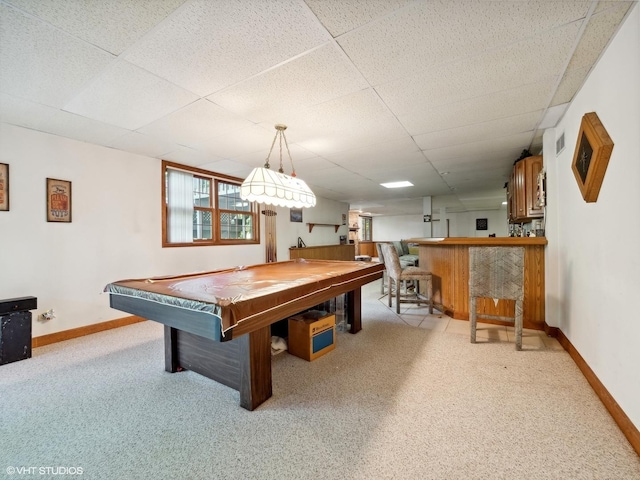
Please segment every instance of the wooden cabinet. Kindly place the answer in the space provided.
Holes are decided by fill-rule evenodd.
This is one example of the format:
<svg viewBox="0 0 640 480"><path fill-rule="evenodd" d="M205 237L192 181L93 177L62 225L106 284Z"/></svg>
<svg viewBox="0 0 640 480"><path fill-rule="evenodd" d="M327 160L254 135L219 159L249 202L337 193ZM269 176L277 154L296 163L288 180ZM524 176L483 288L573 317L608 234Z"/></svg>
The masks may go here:
<svg viewBox="0 0 640 480"><path fill-rule="evenodd" d="M537 194L537 177L543 166L543 156L531 156L518 161L514 165L508 186L507 194L509 222L513 223L518 222L525 222L535 218L540 218L544 216L543 207L536 206Z"/></svg>
<svg viewBox="0 0 640 480"><path fill-rule="evenodd" d="M544 214L544 207L536 205L538 197L537 193L538 189L538 176L543 168L543 160L542 156L533 156L525 159L525 179L526 183L525 188L526 195L527 215L528 218L541 218Z"/></svg>

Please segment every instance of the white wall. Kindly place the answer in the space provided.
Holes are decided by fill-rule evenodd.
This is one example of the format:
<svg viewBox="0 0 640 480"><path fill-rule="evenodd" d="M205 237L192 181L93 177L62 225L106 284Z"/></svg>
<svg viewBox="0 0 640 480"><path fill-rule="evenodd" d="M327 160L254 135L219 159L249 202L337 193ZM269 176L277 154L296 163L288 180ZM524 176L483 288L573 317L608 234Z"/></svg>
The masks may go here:
<svg viewBox="0 0 640 480"><path fill-rule="evenodd" d="M508 236L508 224L506 207L496 210L477 211L456 213L447 212L445 216L449 219L449 237L485 237L494 232L498 238ZM424 238L423 214L419 215L407 215L377 216L373 217L373 241L391 241L410 238ZM432 223L432 237L445 237L445 221L442 214L437 214L432 217L439 220ZM476 222L477 218L488 218L488 231L476 231Z"/></svg>
<svg viewBox="0 0 640 480"><path fill-rule="evenodd" d="M330 245L339 244L340 236L348 236L348 228L347 224L349 205L345 203L317 197L317 203L315 207L302 209L302 222L290 222L290 209L277 207L277 239L278 261L289 260L289 248L296 245L299 236L307 246ZM328 225L316 225L310 233L308 223L316 223ZM345 224L342 226L342 218L345 214ZM339 225L337 233L333 225Z"/></svg>
<svg viewBox="0 0 640 480"><path fill-rule="evenodd" d="M423 217L422 213L417 215L398 215L378 216L372 217L372 239L375 241L395 241L410 238L420 238L424 237Z"/></svg>
<svg viewBox="0 0 640 480"><path fill-rule="evenodd" d="M502 208L495 210L473 211L455 213L446 212L446 215L449 220L449 237L488 237L489 234L494 234L498 237L504 237L508 236L508 221L506 208ZM476 230L476 219L487 218L488 230ZM441 222L437 222L437 228L434 227L434 236L444 236L436 233L445 232L441 229L445 226Z"/></svg>
<svg viewBox="0 0 640 480"><path fill-rule="evenodd" d="M548 177L547 253L546 258L547 323L560 328L634 424L640 429L640 347L640 324L635 296L640 292L640 251L638 247L640 236L640 187L640 7L636 3L626 21L601 58L554 131L545 133L545 165ZM570 169L582 115L592 111L596 112L615 144L598 198L596 203L585 203ZM555 139L565 132L566 148L555 157Z"/></svg>
<svg viewBox="0 0 640 480"><path fill-rule="evenodd" d="M57 318L47 322L33 320L33 337L128 316L108 307L108 296L102 293L104 286L114 280L204 271L265 262L264 245L161 248L161 161L154 159L0 123L0 163L10 163L10 212L0 212L0 299L32 295L38 298L38 309L32 312L35 318L49 308L54 308ZM72 181L72 223L46 223L45 179L48 177ZM310 238L306 224L294 224L298 227L290 232L289 211L281 208L286 213L278 216L278 232L285 247L279 246L279 260L288 260L288 248L300 234L308 245L318 243L338 243L338 235L329 227L316 228ZM317 212L304 211L305 220L341 222L341 214L347 212L347 205L319 199Z"/></svg>

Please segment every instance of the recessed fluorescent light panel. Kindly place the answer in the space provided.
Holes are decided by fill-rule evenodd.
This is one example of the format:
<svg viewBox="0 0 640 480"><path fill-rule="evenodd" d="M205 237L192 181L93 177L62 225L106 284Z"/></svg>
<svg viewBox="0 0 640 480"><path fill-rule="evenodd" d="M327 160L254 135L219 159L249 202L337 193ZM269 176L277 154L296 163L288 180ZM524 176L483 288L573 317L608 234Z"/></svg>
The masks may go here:
<svg viewBox="0 0 640 480"><path fill-rule="evenodd" d="M400 188L413 186L412 182L406 181L397 181L399 182L382 183L381 185L386 188Z"/></svg>

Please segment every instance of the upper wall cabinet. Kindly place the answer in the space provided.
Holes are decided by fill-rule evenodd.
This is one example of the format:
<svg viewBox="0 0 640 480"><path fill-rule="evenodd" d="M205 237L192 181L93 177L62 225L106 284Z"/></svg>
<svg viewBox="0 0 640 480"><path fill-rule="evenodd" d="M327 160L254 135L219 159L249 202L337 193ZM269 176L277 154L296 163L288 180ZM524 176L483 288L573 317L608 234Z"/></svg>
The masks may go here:
<svg viewBox="0 0 640 480"><path fill-rule="evenodd" d="M536 205L537 195L537 183L538 175L543 167L543 157L539 155L527 157L515 163L512 172L508 186L507 195L509 219L509 223L515 223L526 222L536 218L542 218L544 214L543 207Z"/></svg>

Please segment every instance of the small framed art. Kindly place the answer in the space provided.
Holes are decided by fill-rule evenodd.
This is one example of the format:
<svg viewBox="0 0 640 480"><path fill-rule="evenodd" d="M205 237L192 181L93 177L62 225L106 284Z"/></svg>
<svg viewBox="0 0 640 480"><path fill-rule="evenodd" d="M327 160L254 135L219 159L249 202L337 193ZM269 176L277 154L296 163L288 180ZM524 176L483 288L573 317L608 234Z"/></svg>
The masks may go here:
<svg viewBox="0 0 640 480"><path fill-rule="evenodd" d="M612 140L595 112L591 112L583 116L576 144L572 165L572 169L581 193L585 202L596 202L598 197L599 193L614 145Z"/></svg>
<svg viewBox="0 0 640 480"><path fill-rule="evenodd" d="M9 164L0 163L0 211L9 211Z"/></svg>
<svg viewBox="0 0 640 480"><path fill-rule="evenodd" d="M293 208L291 209L290 210L290 221L293 222L302 222L303 220L303 216L302 209L297 209Z"/></svg>
<svg viewBox="0 0 640 480"><path fill-rule="evenodd" d="M71 181L47 178L46 183L47 211L47 222L53 222L71 223L72 219L72 186Z"/></svg>

